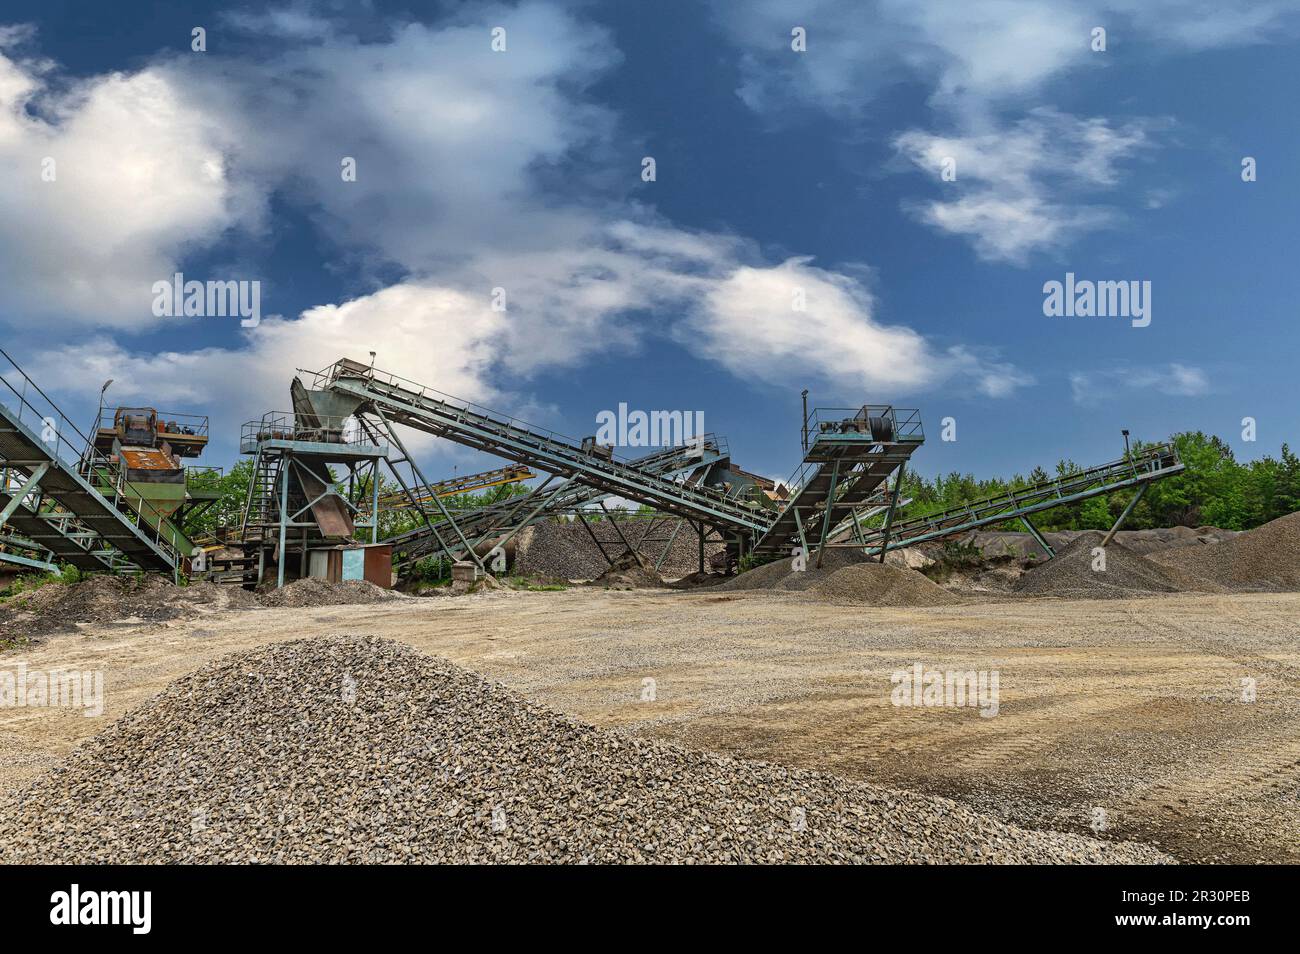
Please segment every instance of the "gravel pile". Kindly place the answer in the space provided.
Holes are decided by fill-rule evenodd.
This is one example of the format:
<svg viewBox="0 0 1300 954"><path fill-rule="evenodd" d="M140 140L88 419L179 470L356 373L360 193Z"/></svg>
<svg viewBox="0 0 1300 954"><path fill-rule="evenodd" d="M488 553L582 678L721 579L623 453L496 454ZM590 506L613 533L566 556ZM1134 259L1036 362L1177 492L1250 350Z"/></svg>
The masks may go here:
<svg viewBox="0 0 1300 954"><path fill-rule="evenodd" d="M786 558L762 565L739 575L717 588L721 590L768 590L797 591L808 590L818 583L827 579L842 568L865 562L868 558L856 550L838 548L825 550L821 568L816 567L817 558L815 550L806 560L805 569L796 571L793 567L793 558Z"/></svg>
<svg viewBox="0 0 1300 954"><path fill-rule="evenodd" d="M368 581L360 580L333 583L317 578L305 578L288 583L282 588L269 590L258 595L257 600L264 607L310 607L353 604L366 604L405 599L403 595L392 590L382 588Z"/></svg>
<svg viewBox="0 0 1300 954"><path fill-rule="evenodd" d="M929 606L950 605L961 602L958 598L916 570L871 562L865 562L841 568L808 589L809 595L823 602L885 606Z"/></svg>
<svg viewBox="0 0 1300 954"><path fill-rule="evenodd" d="M61 766L0 803L0 861L8 863L333 862L862 862L1150 863L1170 860L1152 847L1016 828L942 798L901 793L836 777L696 753L665 742L629 738L574 721L457 667L392 641L361 637L329 637L275 644L222 659L176 682L71 754Z"/></svg>
<svg viewBox="0 0 1300 954"><path fill-rule="evenodd" d="M1166 570L1203 578L1229 589L1251 591L1300 591L1300 512L1284 516L1255 529L1237 534L1231 538L1218 543L1169 551L1152 557L1153 561Z"/></svg>
<svg viewBox="0 0 1300 954"><path fill-rule="evenodd" d="M1105 549L1105 570L1093 570L1093 549L1099 546L1105 534L1093 530L1081 534L1057 553L1054 558L1027 571L1014 586L1017 593L1033 596L1051 596L1074 599L1129 598L1146 594L1176 592L1183 588L1157 564L1113 541Z"/></svg>
<svg viewBox="0 0 1300 954"><path fill-rule="evenodd" d="M662 578L644 558L630 551L626 551L619 557L604 572L591 581L588 585L620 590L648 588L662 588L667 586Z"/></svg>
<svg viewBox="0 0 1300 954"><path fill-rule="evenodd" d="M609 565L582 525L577 522L546 520L528 528L520 534L513 572L521 575L572 580L591 580L605 572ZM651 568L658 561L676 525L675 518L655 518L648 528L645 519L623 520L618 524L631 543L636 544L644 533L649 539L637 549ZM698 571L698 534L687 524L677 535L660 571L665 578L676 578ZM592 531L613 559L627 550L615 527L605 520L588 522ZM714 541L705 544L706 561L723 551L723 545Z"/></svg>
<svg viewBox="0 0 1300 954"><path fill-rule="evenodd" d="M206 581L178 588L169 579L155 574L119 576L105 574L92 576L76 583L49 583L33 590L22 592L0 604L0 630L6 637L19 636L34 640L57 633L76 631L78 624L145 623L192 618L205 612L254 606L253 596L237 587L224 587Z"/></svg>
<svg viewBox="0 0 1300 954"><path fill-rule="evenodd" d="M1237 532L1206 526L1195 528L1179 527L1119 531L1114 540L1135 554L1146 555L1175 548L1218 542L1236 537ZM987 556L1011 555L1023 559L1033 555L1040 559L1047 555L1030 534L1023 532L995 531L974 531L960 538L963 542L972 543L981 548ZM1045 537L1055 550L1063 549L1080 536L1094 531L1071 531L1045 532Z"/></svg>

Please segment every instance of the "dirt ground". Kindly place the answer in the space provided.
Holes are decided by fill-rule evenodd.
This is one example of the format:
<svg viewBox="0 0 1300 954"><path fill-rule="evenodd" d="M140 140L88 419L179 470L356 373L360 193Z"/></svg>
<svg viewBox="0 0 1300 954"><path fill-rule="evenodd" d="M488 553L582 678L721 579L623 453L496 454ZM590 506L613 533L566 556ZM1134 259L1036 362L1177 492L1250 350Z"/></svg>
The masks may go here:
<svg viewBox="0 0 1300 954"><path fill-rule="evenodd" d="M1154 843L1184 861L1300 863L1300 594L1179 595L1109 601L1016 600L921 608L845 607L807 602L796 594L575 590L560 592L499 591L453 599L407 599L373 605L215 610L195 619L94 624L0 656L0 668L103 670L106 707L97 719L58 708L0 708L0 790L16 788L68 754L74 746L178 677L221 654L316 632L373 634L396 638L469 667L585 720L723 753L800 766L951 797L1019 824ZM1000 711L986 719L975 709L892 706L890 674L918 663L929 669L999 671ZM1256 699L1243 702L1242 679L1255 679Z"/></svg>

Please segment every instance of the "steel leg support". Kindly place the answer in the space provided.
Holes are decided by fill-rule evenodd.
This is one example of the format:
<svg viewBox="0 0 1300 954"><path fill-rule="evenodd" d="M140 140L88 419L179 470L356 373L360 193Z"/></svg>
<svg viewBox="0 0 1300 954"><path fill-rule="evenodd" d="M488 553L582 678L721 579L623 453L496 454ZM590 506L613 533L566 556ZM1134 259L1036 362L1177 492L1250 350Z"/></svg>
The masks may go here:
<svg viewBox="0 0 1300 954"><path fill-rule="evenodd" d="M1055 552L1045 538L1032 523L1027 516L1022 515L1020 519L1028 531L1045 551L1050 559L1055 558Z"/></svg>
<svg viewBox="0 0 1300 954"><path fill-rule="evenodd" d="M1100 545L1103 549L1108 545L1131 514L1147 489L1148 484L1142 484L1111 528L1103 538Z"/></svg>

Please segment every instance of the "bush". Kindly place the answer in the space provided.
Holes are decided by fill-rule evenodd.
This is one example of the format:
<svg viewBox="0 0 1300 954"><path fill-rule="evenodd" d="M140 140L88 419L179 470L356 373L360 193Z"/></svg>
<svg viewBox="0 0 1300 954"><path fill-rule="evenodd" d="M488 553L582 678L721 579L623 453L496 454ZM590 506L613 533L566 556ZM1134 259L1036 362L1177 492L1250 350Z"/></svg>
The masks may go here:
<svg viewBox="0 0 1300 954"><path fill-rule="evenodd" d="M416 584L439 584L450 580L452 563L444 558L429 557L414 562L406 570L404 575L409 582Z"/></svg>

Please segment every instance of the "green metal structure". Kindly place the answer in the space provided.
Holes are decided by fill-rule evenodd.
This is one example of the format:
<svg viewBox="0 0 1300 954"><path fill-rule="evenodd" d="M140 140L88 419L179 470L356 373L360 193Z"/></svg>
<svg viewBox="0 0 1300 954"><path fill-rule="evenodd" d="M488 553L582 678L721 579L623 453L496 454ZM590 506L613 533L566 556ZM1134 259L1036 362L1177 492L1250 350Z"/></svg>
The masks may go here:
<svg viewBox="0 0 1300 954"><path fill-rule="evenodd" d="M84 570L155 570L178 576L185 556L176 546L169 514L158 509L135 489L124 464L97 449L93 441L81 432L5 351L0 350L0 487L0 562L51 571L64 562Z"/></svg>

